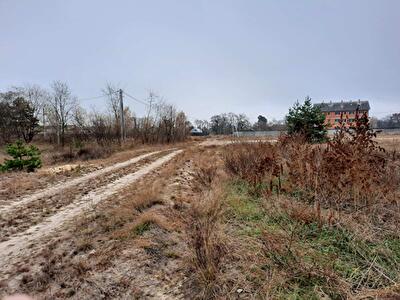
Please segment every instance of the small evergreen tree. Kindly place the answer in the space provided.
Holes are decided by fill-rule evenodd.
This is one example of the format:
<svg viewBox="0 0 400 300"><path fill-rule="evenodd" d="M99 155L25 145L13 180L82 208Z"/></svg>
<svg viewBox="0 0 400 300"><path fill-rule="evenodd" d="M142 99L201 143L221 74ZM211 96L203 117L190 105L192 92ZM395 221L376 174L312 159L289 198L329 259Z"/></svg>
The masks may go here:
<svg viewBox="0 0 400 300"><path fill-rule="evenodd" d="M3 165L0 164L0 171L17 170L22 170L25 168L28 172L32 172L36 169L41 167L42 163L40 157L40 152L38 148L32 145L26 147L21 141L17 141L16 143L8 145L6 149L7 154L8 154L14 159L6 159Z"/></svg>
<svg viewBox="0 0 400 300"><path fill-rule="evenodd" d="M303 104L296 102L294 106L289 109L289 113L286 117L287 131L289 135L300 134L304 136L306 140L313 143L325 141L327 132L325 124L324 126L325 117L318 106L314 106L311 102L311 98L307 96Z"/></svg>

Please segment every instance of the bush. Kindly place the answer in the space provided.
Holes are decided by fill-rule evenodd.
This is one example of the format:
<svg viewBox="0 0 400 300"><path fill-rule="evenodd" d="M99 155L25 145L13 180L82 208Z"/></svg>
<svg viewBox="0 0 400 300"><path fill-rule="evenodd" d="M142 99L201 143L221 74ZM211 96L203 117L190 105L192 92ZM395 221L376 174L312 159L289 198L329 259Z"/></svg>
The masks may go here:
<svg viewBox="0 0 400 300"><path fill-rule="evenodd" d="M281 145L281 152L286 162L286 186L292 193L299 193L308 200L316 200L325 206L337 209L345 209L376 206L388 202L396 203L400 181L400 171L398 163L392 159L377 144L375 140L376 133L370 128L367 116L356 118L355 125L349 128L343 124L337 128L334 138L325 145L319 146L303 143L293 140Z"/></svg>
<svg viewBox="0 0 400 300"><path fill-rule="evenodd" d="M114 150L112 146L101 146L97 144L91 144L84 146L79 144L78 147L74 147L71 145L68 150L66 150L60 153L56 153L52 155L53 162L70 162L76 160L90 160L94 159L105 158L111 155Z"/></svg>
<svg viewBox="0 0 400 300"><path fill-rule="evenodd" d="M226 171L237 178L245 181L250 184L251 190L253 194L258 195L268 187L268 192L270 193L275 189L279 191L280 187L280 180L281 168L276 146L269 143L260 141L256 143L235 143L237 144L227 146L224 156L224 162Z"/></svg>
<svg viewBox="0 0 400 300"><path fill-rule="evenodd" d="M6 149L7 154L13 157L13 159L6 159L3 165L0 165L0 171L17 170L21 170L25 169L29 172L33 172L36 169L41 167L42 163L40 157L40 152L38 148L32 145L26 146L20 141L18 141L13 144L8 145Z"/></svg>

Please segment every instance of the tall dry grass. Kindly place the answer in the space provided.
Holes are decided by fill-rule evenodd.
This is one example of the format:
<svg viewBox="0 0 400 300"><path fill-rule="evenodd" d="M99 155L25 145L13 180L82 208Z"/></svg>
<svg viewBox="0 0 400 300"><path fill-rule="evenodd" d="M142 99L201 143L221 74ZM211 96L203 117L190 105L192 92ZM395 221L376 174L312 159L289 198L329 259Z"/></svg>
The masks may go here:
<svg viewBox="0 0 400 300"><path fill-rule="evenodd" d="M367 217L371 223L379 227L387 228L394 233L400 226L400 197L400 158L380 147L375 141L376 133L370 129L368 123L359 122L355 128L350 129L343 127L339 128L334 137L325 145L312 145L289 139L276 145L282 154L285 170L285 190L301 199L313 203L317 203L326 208L331 208L337 211L349 213L363 218Z"/></svg>
<svg viewBox="0 0 400 300"><path fill-rule="evenodd" d="M225 168L228 173L236 177L249 183L255 195L259 195L263 189L272 192L275 185L280 191L281 183L281 166L277 147L274 145L267 142L259 141L255 143L236 143L225 148L224 159Z"/></svg>
<svg viewBox="0 0 400 300"><path fill-rule="evenodd" d="M202 299L210 299L215 298L218 294L220 278L222 271L222 263L227 253L227 248L223 228L222 217L224 210L220 195L221 192L214 191L205 193L195 201L192 204L189 210L186 226L187 238L187 244L189 251L189 256L188 261L190 274L195 277L193 289L196 290L196 295L192 297Z"/></svg>

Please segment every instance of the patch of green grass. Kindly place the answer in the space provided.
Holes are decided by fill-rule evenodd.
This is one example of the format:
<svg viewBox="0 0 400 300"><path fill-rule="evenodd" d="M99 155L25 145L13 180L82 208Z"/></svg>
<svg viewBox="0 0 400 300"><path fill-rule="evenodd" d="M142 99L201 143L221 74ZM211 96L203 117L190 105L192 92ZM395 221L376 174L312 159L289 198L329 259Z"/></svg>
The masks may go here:
<svg viewBox="0 0 400 300"><path fill-rule="evenodd" d="M151 225L152 223L148 221L142 223L140 223L136 226L133 229L133 231L134 235L138 235L139 236L143 235L146 231L150 230Z"/></svg>
<svg viewBox="0 0 400 300"><path fill-rule="evenodd" d="M381 241L372 242L364 240L345 228L325 225L321 226L316 222L308 224L290 217L289 212L266 208L264 201L271 201L254 196L246 183L236 181L228 185L226 194L227 212L227 220L234 221L238 229L237 234L256 239L263 239L263 230L273 234L283 235L283 248L288 247L289 241L293 236L289 250L279 250L265 253L266 261L258 267L267 273L284 270L287 276L283 282L274 288L273 298L288 299L320 299L323 294L327 295L332 299L342 299L347 297L341 293L340 281L346 282L355 290L363 288L383 288L399 281L400 277L400 240L396 237L388 237ZM302 266L315 266L320 271L312 272L305 270ZM331 279L324 277L325 272L333 275ZM253 277L252 282L257 283L257 279Z"/></svg>
<svg viewBox="0 0 400 300"><path fill-rule="evenodd" d="M261 206L261 199L252 197L248 192L250 187L244 183L240 182L236 182L229 186L226 200L228 204L228 213L229 217L244 222L259 222L265 217L265 213Z"/></svg>
<svg viewBox="0 0 400 300"><path fill-rule="evenodd" d="M319 255L331 258L333 270L348 281L352 283L354 288L358 286L366 286L370 288L375 288L393 283L400 275L400 241L397 239L386 239L381 242L368 242L355 237L352 233L345 229L325 226L319 229L317 224L313 223L308 225L304 225L300 234L300 238Z"/></svg>

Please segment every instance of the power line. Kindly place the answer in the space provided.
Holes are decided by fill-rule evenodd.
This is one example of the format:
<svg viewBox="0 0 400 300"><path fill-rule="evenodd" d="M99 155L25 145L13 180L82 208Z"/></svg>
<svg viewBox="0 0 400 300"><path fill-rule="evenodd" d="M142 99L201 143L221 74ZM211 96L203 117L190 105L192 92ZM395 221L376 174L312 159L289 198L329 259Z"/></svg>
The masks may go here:
<svg viewBox="0 0 400 300"><path fill-rule="evenodd" d="M100 95L102 96L97 96L85 98L78 99L78 101L84 101L97 99L102 98L108 96L106 95Z"/></svg>
<svg viewBox="0 0 400 300"><path fill-rule="evenodd" d="M136 98L127 93L128 92L123 91L124 94L130 98L144 105L149 106L150 104L146 102L145 102L142 100Z"/></svg>
<svg viewBox="0 0 400 300"><path fill-rule="evenodd" d="M108 97L112 95L113 94L118 94L118 91L114 91L114 92L107 94L105 94L97 96L90 97L77 99L79 101L85 101L98 99ZM152 105L149 103L144 101L132 96L133 95L128 94L127 92L123 91L124 94L131 99L135 101L144 105L148 106Z"/></svg>
<svg viewBox="0 0 400 300"><path fill-rule="evenodd" d="M112 93L108 93L110 94L105 94L97 96L85 98L78 99L78 101L84 101L97 99L111 96ZM112 92L115 94L117 94L117 91Z"/></svg>

